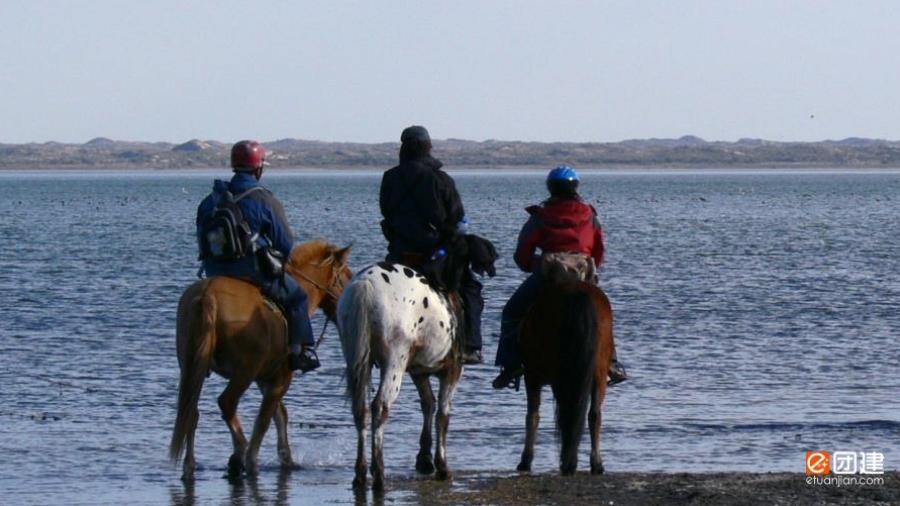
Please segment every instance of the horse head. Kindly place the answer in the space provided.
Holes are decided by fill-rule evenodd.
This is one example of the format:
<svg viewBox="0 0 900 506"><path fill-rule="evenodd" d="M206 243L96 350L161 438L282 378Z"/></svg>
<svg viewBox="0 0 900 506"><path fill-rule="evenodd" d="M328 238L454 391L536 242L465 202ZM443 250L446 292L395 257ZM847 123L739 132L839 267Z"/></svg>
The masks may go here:
<svg viewBox="0 0 900 506"><path fill-rule="evenodd" d="M337 301L343 290L344 285L349 281L353 274L348 264L348 257L352 246L340 247L323 240L317 239L298 244L293 249L284 270L301 284L309 297L311 307L320 307L330 320L335 321Z"/></svg>

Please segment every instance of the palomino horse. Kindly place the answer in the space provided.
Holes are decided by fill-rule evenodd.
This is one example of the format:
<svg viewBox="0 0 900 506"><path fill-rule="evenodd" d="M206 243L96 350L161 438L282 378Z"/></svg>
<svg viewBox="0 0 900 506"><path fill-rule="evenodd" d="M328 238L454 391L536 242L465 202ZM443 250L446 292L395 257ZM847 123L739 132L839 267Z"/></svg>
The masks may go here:
<svg viewBox="0 0 900 506"><path fill-rule="evenodd" d="M462 362L458 346L459 315L448 297L432 289L422 275L403 265L381 262L360 270L346 286L338 302L337 322L346 365L347 394L350 399L358 438L354 485L357 489L365 487L367 478L366 435L369 414L368 397L373 365L380 369L379 388L371 404L372 432L372 487L376 492L384 489L383 443L385 427L391 404L397 399L404 373L409 373L418 391L424 419L415 469L424 474L434 472L436 467L438 480L450 478L445 449L451 402L462 373ZM435 416L435 399L430 380L431 375L438 376L439 387L434 460L431 453L433 420Z"/></svg>
<svg viewBox="0 0 900 506"><path fill-rule="evenodd" d="M238 477L244 470L251 475L258 474L258 452L273 416L278 434L277 452L282 468L293 468L293 463L287 435L287 411L282 400L291 383L293 375L288 366L287 325L280 311L263 298L259 288L248 282L228 277L217 276L197 281L187 288L179 301L176 338L180 377L177 415L173 430L169 453L170 460L174 465L184 452L182 480L192 480L195 472L194 439L199 417L198 402L205 377L212 371L229 380L217 402L232 436L233 452L228 464L229 476ZM310 314L319 306L330 319L334 319L337 300L344 285L353 273L346 264L350 247L340 248L321 240L314 240L294 246L284 270L296 279L308 295ZM239 399L254 381L264 396L255 422L249 446L237 414Z"/></svg>
<svg viewBox="0 0 900 506"><path fill-rule="evenodd" d="M530 472L534 454L534 446L540 415L541 392L544 385L550 385L556 401L556 431L561 440L560 469L563 475L575 474L578 462L578 448L583 434L586 414L590 430L591 444L590 465L592 474L604 473L600 451L601 429L601 409L607 386L607 377L613 352L613 325L611 304L605 293L596 285L576 280L548 281L546 289L531 308L523 321L520 340L524 366L527 397L526 439L518 470Z"/></svg>

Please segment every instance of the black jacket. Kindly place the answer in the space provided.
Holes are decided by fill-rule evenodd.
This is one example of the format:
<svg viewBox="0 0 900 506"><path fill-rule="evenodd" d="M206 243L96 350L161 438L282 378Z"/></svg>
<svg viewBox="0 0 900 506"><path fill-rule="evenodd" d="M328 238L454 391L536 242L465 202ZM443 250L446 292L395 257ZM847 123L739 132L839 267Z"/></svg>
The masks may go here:
<svg viewBox="0 0 900 506"><path fill-rule="evenodd" d="M440 245L452 238L458 224L466 214L453 179L441 170L442 163L429 155L411 159L402 159L399 165L385 172L380 187L379 203L383 219L381 223L382 230L389 243L388 248L390 254L409 252L429 255Z"/></svg>

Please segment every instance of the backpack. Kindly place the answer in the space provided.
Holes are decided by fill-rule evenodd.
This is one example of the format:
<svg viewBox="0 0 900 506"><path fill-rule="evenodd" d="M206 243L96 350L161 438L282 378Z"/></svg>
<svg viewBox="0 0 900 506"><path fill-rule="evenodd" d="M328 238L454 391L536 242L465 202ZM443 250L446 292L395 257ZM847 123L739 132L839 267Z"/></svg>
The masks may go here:
<svg viewBox="0 0 900 506"><path fill-rule="evenodd" d="M561 283L575 281L581 281L595 283L597 274L596 267L592 258L586 255L578 253L562 252L544 253L541 258L541 269L544 276L549 280Z"/></svg>
<svg viewBox="0 0 900 506"><path fill-rule="evenodd" d="M254 187L236 196L229 191L220 192L216 194L216 206L201 219L198 237L200 253L199 257L201 261L211 260L220 261L227 261L236 260L255 252L257 235L251 230L240 209L238 202L252 192L262 188Z"/></svg>

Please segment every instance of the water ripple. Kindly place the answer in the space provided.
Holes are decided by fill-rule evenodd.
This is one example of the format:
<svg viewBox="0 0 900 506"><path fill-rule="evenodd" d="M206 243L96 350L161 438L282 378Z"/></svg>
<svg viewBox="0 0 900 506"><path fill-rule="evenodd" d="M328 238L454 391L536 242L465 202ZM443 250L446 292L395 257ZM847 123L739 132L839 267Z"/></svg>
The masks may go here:
<svg viewBox="0 0 900 506"><path fill-rule="evenodd" d="M895 204L900 196L900 174L893 172L650 173L585 171L582 183L585 198L597 206L606 230L608 254L600 276L615 308L617 349L631 380L609 391L603 415L605 462L609 470L801 471L804 451L816 449L883 451L889 469L900 464L899 348L900 322L900 219ZM180 474L165 461L178 379L174 348L174 313L179 294L196 275L193 217L199 197L209 190L213 172L4 174L0 192L0 233L16 240L0 243L0 383L0 454L0 495L17 504L41 504L50 496L68 504L135 503L123 490L136 490L154 504L191 495L169 487ZM485 280L485 366L467 367L456 395L448 446L451 467L473 470L513 470L524 438L525 393L491 390L500 311L524 276L510 261L518 231L527 216L524 207L543 198L542 173L458 173L456 178L472 222L471 230L494 241L500 254L497 278ZM384 256L376 197L381 174L272 173L266 183L281 197L301 240L318 237L353 246L352 265L359 268ZM330 326L320 353L322 369L297 379L286 398L294 456L306 473L295 486L314 486L315 482L349 484L355 452L355 431L344 394L339 338ZM207 380L201 400L197 447L200 470L196 494L245 498L246 490L224 489L220 482L231 444L214 399L226 384L215 375ZM407 379L391 413L386 436L388 473L411 473L421 420L415 389ZM557 468L551 399L546 391L535 464L539 473ZM252 389L241 402L240 415L249 428L261 397ZM277 468L273 436L267 437L261 453L265 473ZM285 494L291 483L268 483L262 489ZM100 502L97 489L111 490Z"/></svg>

